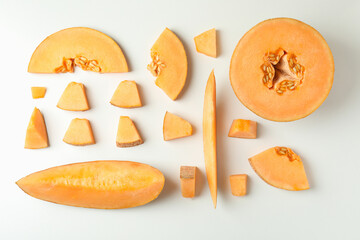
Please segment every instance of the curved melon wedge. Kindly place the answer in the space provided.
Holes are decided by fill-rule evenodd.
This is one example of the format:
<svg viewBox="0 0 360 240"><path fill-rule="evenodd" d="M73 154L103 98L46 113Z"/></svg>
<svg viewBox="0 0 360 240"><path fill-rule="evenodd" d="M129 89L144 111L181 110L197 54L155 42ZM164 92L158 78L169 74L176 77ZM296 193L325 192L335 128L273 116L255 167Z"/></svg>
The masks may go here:
<svg viewBox="0 0 360 240"><path fill-rule="evenodd" d="M187 58L186 53L184 47L182 43L176 35L170 30L167 27L161 34L157 40L154 44L151 49L151 55L152 61L147 67L150 72L157 78L155 84L163 90L172 100L176 100L176 99L182 90L185 84L187 75Z"/></svg>
<svg viewBox="0 0 360 240"><path fill-rule="evenodd" d="M293 152L290 148L282 147L273 147L253 157L249 158L249 162L254 170L264 181L273 186L279 188L287 190L296 191L309 189L309 186L303 164L299 156Z"/></svg>
<svg viewBox="0 0 360 240"><path fill-rule="evenodd" d="M143 205L157 198L163 188L165 179L162 173L158 170L148 165L140 163L125 161L94 161L65 165L51 168L31 174L17 181L16 184L26 193L33 197L50 202L66 205L80 207L106 209L115 209L135 207Z"/></svg>
<svg viewBox="0 0 360 240"><path fill-rule="evenodd" d="M124 55L120 47L112 38L101 32L90 28L82 27L75 27L59 31L49 36L37 47L32 56L28 68L28 72L33 73L51 73L74 72L74 66L78 66L85 70L103 73L113 73L128 72L128 66Z"/></svg>

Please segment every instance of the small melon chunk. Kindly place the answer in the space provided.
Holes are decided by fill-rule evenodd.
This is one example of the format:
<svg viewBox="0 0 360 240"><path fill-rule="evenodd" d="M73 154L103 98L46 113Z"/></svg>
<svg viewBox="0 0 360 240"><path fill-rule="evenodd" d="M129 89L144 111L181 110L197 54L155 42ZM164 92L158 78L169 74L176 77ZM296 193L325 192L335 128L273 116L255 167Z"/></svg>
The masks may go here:
<svg viewBox="0 0 360 240"><path fill-rule="evenodd" d="M189 122L178 116L168 112L167 111L164 118L163 129L163 136L165 141L190 136L192 135L193 131L191 124Z"/></svg>
<svg viewBox="0 0 360 240"><path fill-rule="evenodd" d="M255 121L239 119L237 119L232 122L232 123L228 136L231 137L244 138L255 139L257 135L257 124Z"/></svg>
<svg viewBox="0 0 360 240"><path fill-rule="evenodd" d="M27 128L25 142L25 148L28 149L36 149L45 148L49 146L46 125L43 116L40 111L40 110L35 107L32 114L29 124Z"/></svg>
<svg viewBox="0 0 360 240"><path fill-rule="evenodd" d="M216 83L214 73L214 69L210 75L208 79L205 91L203 113L203 137L204 155L206 174L210 190L211 195L213 202L214 208L216 208L217 200L217 152L216 145L217 147L216 138Z"/></svg>
<svg viewBox="0 0 360 240"><path fill-rule="evenodd" d="M164 175L157 169L145 164L135 162L123 161L93 161L59 166L33 173L17 181L16 184L26 193L33 197L46 201L70 206L103 209L116 209L129 208L144 205L156 199L161 192L163 188L165 180Z"/></svg>
<svg viewBox="0 0 360 240"><path fill-rule="evenodd" d="M130 108L141 107L142 105L141 101L136 82L135 81L123 80L118 86L114 93L110 102L112 105L123 108Z"/></svg>
<svg viewBox="0 0 360 240"><path fill-rule="evenodd" d="M194 166L182 166L181 165L180 170L181 188L182 196L186 198L191 198L195 197L195 191L196 171L196 167Z"/></svg>
<svg viewBox="0 0 360 240"><path fill-rule="evenodd" d="M87 98L85 90L85 86L81 83L71 82L67 86L58 102L57 107L64 110L73 111L85 111L90 109Z"/></svg>
<svg viewBox="0 0 360 240"><path fill-rule="evenodd" d="M231 175L230 178L230 183L232 195L237 196L242 196L246 195L247 191L247 174L239 174L235 175Z"/></svg>
<svg viewBox="0 0 360 240"><path fill-rule="evenodd" d="M71 122L67 130L63 139L63 141L67 143L72 145L81 146L95 144L95 141L92 130L91 125L88 119L82 119L76 118L71 121Z"/></svg>
<svg viewBox="0 0 360 240"><path fill-rule="evenodd" d="M188 66L186 53L183 45L179 38L170 30L167 27L161 34L154 44L151 49L151 54L152 62L148 64L147 69L151 72L153 76L157 77L155 83L158 87L162 89L172 100L176 100L176 99L182 90L184 86L186 81L187 73Z"/></svg>
<svg viewBox="0 0 360 240"><path fill-rule="evenodd" d="M197 52L204 54L208 56L216 58L217 57L216 38L216 29L214 28L202 33L194 38L196 48Z"/></svg>
<svg viewBox="0 0 360 240"><path fill-rule="evenodd" d="M287 190L296 191L309 189L309 185L301 158L296 154L289 148L285 147L273 147L258 154L253 157L249 158L249 162L254 170L264 181L273 186L279 188Z"/></svg>
<svg viewBox="0 0 360 240"><path fill-rule="evenodd" d="M136 127L132 120L127 116L121 116L119 120L116 142L117 147L131 147L139 145L143 143L141 136L140 136Z"/></svg>
<svg viewBox="0 0 360 240"><path fill-rule="evenodd" d="M44 98L46 91L46 87L31 87L32 97L33 99Z"/></svg>

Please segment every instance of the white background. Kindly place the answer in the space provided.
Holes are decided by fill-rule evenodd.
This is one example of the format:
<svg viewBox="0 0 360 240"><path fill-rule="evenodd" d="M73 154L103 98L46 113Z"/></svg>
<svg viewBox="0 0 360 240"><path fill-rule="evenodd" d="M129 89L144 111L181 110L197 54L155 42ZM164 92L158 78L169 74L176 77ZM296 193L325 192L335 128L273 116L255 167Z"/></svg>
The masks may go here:
<svg viewBox="0 0 360 240"><path fill-rule="evenodd" d="M45 1L0 1L0 62L1 74L0 157L1 161L0 188L0 239L225 239L359 239L360 195L359 123L360 87L359 79L360 59L360 30L359 23L360 1L205 1L184 0L178 1ZM318 110L305 119L287 123L270 122L254 115L239 102L232 90L228 76L230 58L238 41L246 31L259 22L269 18L285 16L296 18L315 27L326 39L334 55L336 72L333 87L328 98ZM26 175L50 167L70 163L103 159L133 160L149 164L161 170L166 178L165 188L157 200L142 207L120 210L95 210L58 205L38 200L25 194L15 185L15 181ZM132 72L121 74L99 74L77 70L75 74L39 75L26 73L28 62L37 45L47 36L59 30L75 26L84 26L97 29L113 37L122 46ZM153 78L145 69L150 59L150 48L165 27L174 31L184 43L188 55L189 67L187 83L180 98L173 103L154 83ZM275 145L289 146L302 157L311 187L309 191L291 192L270 187L256 175L249 165L247 158ZM218 147L218 208L214 210L204 174L201 127L203 98L206 81L213 67L217 78ZM44 113L51 147L41 150L27 150L23 149L26 127L35 105ZM60 110L55 105L69 81L83 82L86 87L91 110L79 113ZM145 107L128 110L110 106L109 101L118 83L124 79L137 80ZM91 120L97 144L85 147L75 147L61 142L71 118L82 117ZM179 115L193 123L196 132L192 137L166 142L162 138L162 122L166 110ZM126 149L116 148L115 140L119 115L129 115L136 123L145 141L143 145ZM218 31L220 55L216 60L196 53L193 37L214 26ZM179 171L180 165L194 165L200 169L196 199L183 199L180 192ZM259 122L258 139L252 140L228 138L227 133L234 118L250 119ZM248 193L247 197L237 198L231 195L228 176L244 172L249 175ZM30 86L46 86L48 90L45 99L32 100Z"/></svg>

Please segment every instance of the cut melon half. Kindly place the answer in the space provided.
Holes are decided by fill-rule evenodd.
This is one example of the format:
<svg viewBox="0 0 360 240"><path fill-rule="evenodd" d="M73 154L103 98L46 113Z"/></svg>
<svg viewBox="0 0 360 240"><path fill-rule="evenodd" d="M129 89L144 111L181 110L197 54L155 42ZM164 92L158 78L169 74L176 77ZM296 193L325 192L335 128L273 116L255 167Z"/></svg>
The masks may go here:
<svg viewBox="0 0 360 240"><path fill-rule="evenodd" d="M76 118L71 121L71 122L67 130L63 139L63 141L69 144L77 146L83 146L88 145L95 144L95 141L92 130L91 125L88 119L82 119Z"/></svg>
<svg viewBox="0 0 360 240"><path fill-rule="evenodd" d="M211 57L216 58L217 56L217 48L216 33L216 29L214 28L202 33L194 38L196 48L197 52L204 54Z"/></svg>
<svg viewBox="0 0 360 240"><path fill-rule="evenodd" d="M141 107L142 105L139 93L136 82L135 81L123 80L118 86L114 93L110 102L112 105L123 108L130 108Z"/></svg>
<svg viewBox="0 0 360 240"><path fill-rule="evenodd" d="M186 81L187 73L188 66L186 53L184 47L182 43L176 35L170 30L167 27L161 34L157 40L154 44L151 49L151 56L152 62L146 67L151 72L153 76L157 77L155 83L159 87L173 100L177 100L176 99L182 90L184 86Z"/></svg>
<svg viewBox="0 0 360 240"><path fill-rule="evenodd" d="M32 56L28 68L28 72L33 73L58 73L73 72L76 65L84 70L86 70L103 73L115 73L128 72L128 66L124 55L120 47L112 38L101 32L90 28L82 27L75 27L59 31L49 36L37 47Z"/></svg>
<svg viewBox="0 0 360 240"><path fill-rule="evenodd" d="M290 148L284 147L273 147L258 154L253 157L249 158L249 162L254 170L264 181L273 186L279 188L287 190L296 191L309 189L309 185L301 158L296 154Z"/></svg>
<svg viewBox="0 0 360 240"><path fill-rule="evenodd" d="M116 145L121 148L126 147L131 147L139 145L143 143L143 141L135 125L131 119L127 116L121 116L119 120L116 141Z"/></svg>
<svg viewBox="0 0 360 240"><path fill-rule="evenodd" d="M191 124L187 121L180 117L174 114L167 112L166 113L164 118L163 129L163 136L165 141L186 137L192 135L193 131Z"/></svg>
<svg viewBox="0 0 360 240"><path fill-rule="evenodd" d="M47 131L45 123L43 116L38 108L34 108L33 112L31 116L30 121L27 128L25 142L25 148L28 149L36 149L45 148L49 146L48 139Z"/></svg>
<svg viewBox="0 0 360 240"><path fill-rule="evenodd" d="M68 84L68 85L65 89L62 95L57 104L57 107L64 110L73 111L85 111L90 109L87 98L85 90L85 86L81 83L72 82Z"/></svg>

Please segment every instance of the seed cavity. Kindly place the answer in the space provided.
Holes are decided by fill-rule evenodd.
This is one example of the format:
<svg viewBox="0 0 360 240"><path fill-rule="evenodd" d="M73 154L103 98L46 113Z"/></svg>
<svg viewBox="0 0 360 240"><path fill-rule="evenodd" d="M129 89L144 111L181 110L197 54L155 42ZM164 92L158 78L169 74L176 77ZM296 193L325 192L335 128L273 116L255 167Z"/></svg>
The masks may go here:
<svg viewBox="0 0 360 240"><path fill-rule="evenodd" d="M55 72L58 73L74 72L74 67L77 66L86 71L101 72L101 68L99 65L97 60L92 59L90 60L83 56L78 56L74 58L63 58L63 64L55 69Z"/></svg>
<svg viewBox="0 0 360 240"><path fill-rule="evenodd" d="M154 77L155 77L159 76L161 72L166 66L160 59L158 54L154 52L152 52L151 55L151 59L152 59L151 63L147 65L147 68Z"/></svg>

